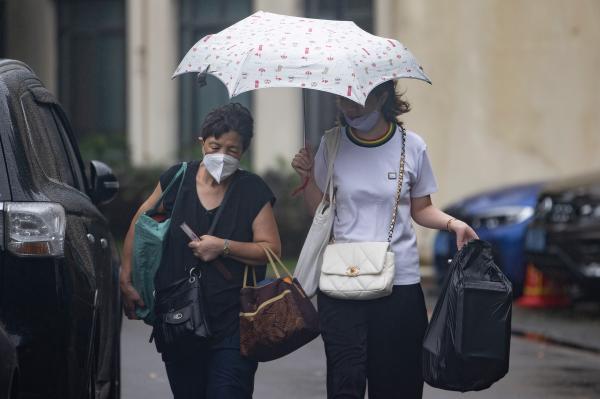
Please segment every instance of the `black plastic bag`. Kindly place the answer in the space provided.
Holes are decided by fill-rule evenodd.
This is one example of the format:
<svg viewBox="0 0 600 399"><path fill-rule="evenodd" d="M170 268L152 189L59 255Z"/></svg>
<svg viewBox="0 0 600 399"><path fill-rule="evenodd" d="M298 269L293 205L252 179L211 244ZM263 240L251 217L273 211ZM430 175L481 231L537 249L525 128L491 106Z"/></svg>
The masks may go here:
<svg viewBox="0 0 600 399"><path fill-rule="evenodd" d="M510 282L493 261L490 243L479 240L473 240L464 246L454 257L426 333L423 346L423 378L431 386L442 389L462 392L486 389L508 373L511 331L512 287Z"/></svg>

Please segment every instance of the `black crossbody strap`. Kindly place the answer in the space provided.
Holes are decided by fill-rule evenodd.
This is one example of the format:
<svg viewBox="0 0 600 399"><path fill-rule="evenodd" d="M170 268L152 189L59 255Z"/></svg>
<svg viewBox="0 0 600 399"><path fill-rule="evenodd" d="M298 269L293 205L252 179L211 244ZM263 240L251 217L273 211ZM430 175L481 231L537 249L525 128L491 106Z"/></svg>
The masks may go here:
<svg viewBox="0 0 600 399"><path fill-rule="evenodd" d="M216 228L218 222L224 210L230 196L233 188L238 176L238 171L232 177L232 179L220 205L215 216L207 233L209 235L213 235ZM216 259L212 261L216 268L226 280L231 280L233 276L232 275L220 258L216 258Z"/></svg>
<svg viewBox="0 0 600 399"><path fill-rule="evenodd" d="M209 229L206 235L213 235L216 228L218 222L221 216L231 194L233 187L236 181L238 176L238 171L232 176L232 180L229 185L224 196L222 201L217 211Z"/></svg>

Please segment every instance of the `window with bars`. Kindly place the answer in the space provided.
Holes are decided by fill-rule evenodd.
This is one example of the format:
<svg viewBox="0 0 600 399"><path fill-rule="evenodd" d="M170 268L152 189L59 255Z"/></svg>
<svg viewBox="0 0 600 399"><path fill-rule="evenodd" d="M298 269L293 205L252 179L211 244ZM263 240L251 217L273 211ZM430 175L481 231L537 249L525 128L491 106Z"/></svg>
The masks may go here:
<svg viewBox="0 0 600 399"><path fill-rule="evenodd" d="M125 0L57 0L59 35L59 98L70 118L76 135L82 138L94 135L106 135L123 136L126 131L126 75Z"/></svg>
<svg viewBox="0 0 600 399"><path fill-rule="evenodd" d="M185 74L178 78L180 82L180 153L181 159L198 158L201 149L196 144L204 118L211 110L230 101L225 86L216 78L208 76L206 85L201 87L197 84L195 74ZM218 32L246 17L252 13L252 0L180 0L180 60L191 47L204 36ZM251 109L251 93L245 93L231 99L232 102L238 102Z"/></svg>
<svg viewBox="0 0 600 399"><path fill-rule="evenodd" d="M368 32L373 33L373 0L331 0L327 1L311 0L305 0L305 13L306 17L313 18L354 21L358 26ZM315 148L319 145L323 132L333 126L335 122L337 114L337 109L335 103L335 95L323 92L310 90L304 90L304 117L305 117L307 141Z"/></svg>

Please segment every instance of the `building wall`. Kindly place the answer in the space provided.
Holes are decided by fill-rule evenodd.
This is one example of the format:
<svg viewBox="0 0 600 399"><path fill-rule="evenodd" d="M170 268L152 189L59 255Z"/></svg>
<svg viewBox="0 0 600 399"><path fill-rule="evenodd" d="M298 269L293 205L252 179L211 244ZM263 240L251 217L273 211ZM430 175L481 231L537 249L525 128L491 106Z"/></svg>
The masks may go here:
<svg viewBox="0 0 600 399"><path fill-rule="evenodd" d="M178 147L178 88L176 80L170 79L178 63L177 0L127 0L127 26L128 140L131 163L136 166L167 165L175 161Z"/></svg>
<svg viewBox="0 0 600 399"><path fill-rule="evenodd" d="M303 129L302 97L301 89L293 88L275 88L277 89L258 90L253 93L253 108L255 120L255 137L253 141L253 169L259 173L274 168L278 168L280 160L284 160L287 166L302 145ZM302 16L303 12L301 0L254 0L254 11L259 10L289 15Z"/></svg>
<svg viewBox="0 0 600 399"><path fill-rule="evenodd" d="M23 61L28 64L51 91L56 93L58 87L57 76L58 49L57 36L57 19L54 1L50 0L6 0L6 57Z"/></svg>
<svg viewBox="0 0 600 399"><path fill-rule="evenodd" d="M468 193L500 184L564 176L600 168L600 158L594 155L600 143L599 125L600 81L596 75L600 65L600 26L595 19L600 13L600 3L594 0L573 0L566 4L563 0L494 1L465 0L450 2L411 0L375 0L376 34L399 38L414 52L433 80L432 86L416 81L400 82L414 108L406 117L408 125L427 140L441 188L435 200L443 205ZM174 141L165 132L177 130L177 84L169 78L177 62L177 0L127 0L128 30L129 133L135 142L152 142L146 150L133 154L137 162L152 162L155 152L159 160L175 157ZM56 12L53 0L6 0L6 55L29 63L50 89L56 91L57 70ZM265 169L278 150L285 156L293 154L302 143L302 106L300 90L274 89L254 92L257 135L255 145L257 170ZM303 14L302 0L254 0L254 9L297 15Z"/></svg>
<svg viewBox="0 0 600 399"><path fill-rule="evenodd" d="M132 164L139 166L154 164L167 164L174 161L177 155L178 111L178 80L171 80L171 75L179 62L177 23L177 0L127 0L128 20L128 122L128 139ZM256 134L252 146L252 161L254 170L261 172L277 167L280 159L285 159L287 163L302 144L302 103L300 89L273 89L252 92ZM254 0L253 9L296 15L302 15L301 0Z"/></svg>
<svg viewBox="0 0 600 399"><path fill-rule="evenodd" d="M495 1L464 0L456 2L378 0L379 15L394 15L394 19L382 17L378 33L398 38L413 51L433 81L431 86L415 81L402 81L401 85L414 108L406 117L409 126L427 139L441 188L437 202L445 203L471 192L503 184L566 176L600 169L600 158L596 155L600 145L600 80L596 77L600 66L600 25L596 22L600 11L600 2L593 0L572 0L568 4L561 0Z"/></svg>
<svg viewBox="0 0 600 399"><path fill-rule="evenodd" d="M467 194L505 184L568 176L600 169L600 80L597 76L600 66L600 25L597 20L600 13L600 2L593 0L574 0L567 2L559 0L464 0L451 2L412 0L376 0L376 20L377 34L397 38L413 52L433 81L431 86L415 81L402 81L401 86L414 109L406 116L407 125L426 139L441 191L433 197L435 204L444 205ZM432 235L421 232L420 237L428 241Z"/></svg>
<svg viewBox="0 0 600 399"><path fill-rule="evenodd" d="M600 146L600 80L596 75L600 68L600 26L597 22L600 4L597 0L488 0L464 0L449 2L430 0L375 0L375 34L397 38L413 51L433 81L431 86L418 81L401 81L401 87L414 108L405 118L408 127L422 135L427 142L441 191L432 198L440 207L468 194L505 184L568 176L600 169L600 158L596 154ZM137 165L168 164L176 158L178 122L178 85L169 78L178 62L177 0L127 0L127 27L128 137L133 163ZM51 90L57 91L58 42L55 2L51 0L6 0L6 56L27 61ZM258 172L277 166L279 156L288 162L302 144L303 129L301 92L296 89L272 89L254 92L255 133L253 165ZM303 15L303 0L254 0L253 9L296 15ZM424 251L428 252L431 233L420 230Z"/></svg>

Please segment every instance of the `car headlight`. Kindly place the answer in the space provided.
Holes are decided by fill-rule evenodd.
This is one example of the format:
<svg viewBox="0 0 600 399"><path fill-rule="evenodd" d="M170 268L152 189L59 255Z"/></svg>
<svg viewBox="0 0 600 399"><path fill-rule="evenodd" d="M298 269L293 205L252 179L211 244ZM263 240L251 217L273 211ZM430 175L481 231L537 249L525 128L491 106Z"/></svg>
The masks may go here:
<svg viewBox="0 0 600 399"><path fill-rule="evenodd" d="M560 224L570 223L580 218L600 218L600 205L596 199L588 196L582 196L576 197L571 193L567 193L558 199L547 196L541 197L536 208L536 217L547 220L548 222Z"/></svg>
<svg viewBox="0 0 600 399"><path fill-rule="evenodd" d="M579 215L583 217L585 217L600 218L600 204L596 204L586 203L579 207Z"/></svg>
<svg viewBox="0 0 600 399"><path fill-rule="evenodd" d="M9 202L2 205L6 215L6 244L8 251L18 256L37 257L62 257L64 253L64 244L66 221L65 211L62 205L56 203L42 202Z"/></svg>
<svg viewBox="0 0 600 399"><path fill-rule="evenodd" d="M537 211L540 215L544 216L550 212L552 210L554 203L553 199L551 197L547 196L548 197L541 198L537 205Z"/></svg>
<svg viewBox="0 0 600 399"><path fill-rule="evenodd" d="M483 228L492 229L509 225L518 224L526 221L532 217L534 213L534 208L530 206L508 206L506 207L501 207L473 216L472 221L472 227L475 229Z"/></svg>
<svg viewBox="0 0 600 399"><path fill-rule="evenodd" d="M577 215L577 210L573 204L569 203L558 203L554 205L549 217L549 220L554 223L567 223L573 220Z"/></svg>

